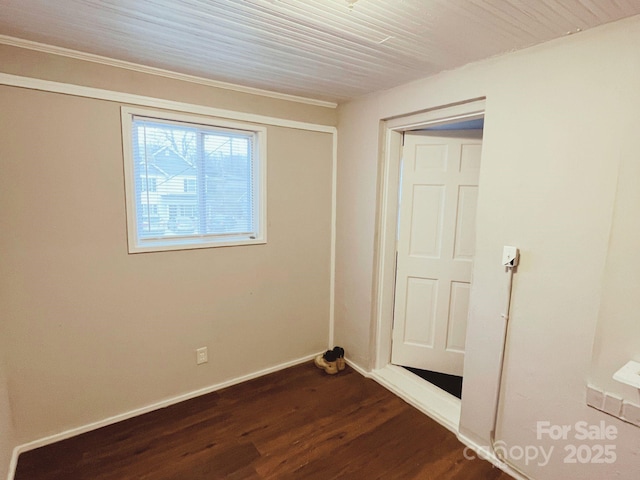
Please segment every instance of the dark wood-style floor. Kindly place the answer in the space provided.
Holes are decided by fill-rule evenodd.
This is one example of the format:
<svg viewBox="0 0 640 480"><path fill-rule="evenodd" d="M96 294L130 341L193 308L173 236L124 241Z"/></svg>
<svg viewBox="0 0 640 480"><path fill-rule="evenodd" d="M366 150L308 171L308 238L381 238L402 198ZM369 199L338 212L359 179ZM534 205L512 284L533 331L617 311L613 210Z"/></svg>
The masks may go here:
<svg viewBox="0 0 640 480"><path fill-rule="evenodd" d="M512 478L482 460L466 460L463 454L464 447L453 434L382 387L349 368L337 375L330 376L308 363L216 392L35 450L20 454L15 480L83 479L100 480L144 479L165 480L237 479L373 479L506 480Z"/></svg>

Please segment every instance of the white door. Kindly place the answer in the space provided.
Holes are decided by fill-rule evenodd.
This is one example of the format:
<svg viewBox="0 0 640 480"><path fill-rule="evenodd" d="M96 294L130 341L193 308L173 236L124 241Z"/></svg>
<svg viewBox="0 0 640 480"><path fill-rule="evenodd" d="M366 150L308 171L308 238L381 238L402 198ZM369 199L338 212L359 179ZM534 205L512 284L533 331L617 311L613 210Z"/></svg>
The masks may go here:
<svg viewBox="0 0 640 480"><path fill-rule="evenodd" d="M401 175L401 193L399 215L392 357L392 363L421 369L462 376L471 277L475 240L475 222L481 152L482 130L405 134Z"/></svg>

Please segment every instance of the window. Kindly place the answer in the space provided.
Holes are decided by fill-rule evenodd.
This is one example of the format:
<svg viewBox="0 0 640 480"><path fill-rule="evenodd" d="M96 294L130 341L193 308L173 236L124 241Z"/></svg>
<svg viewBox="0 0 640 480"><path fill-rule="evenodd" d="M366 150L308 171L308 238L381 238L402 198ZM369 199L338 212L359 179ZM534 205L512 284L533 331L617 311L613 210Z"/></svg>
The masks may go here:
<svg viewBox="0 0 640 480"><path fill-rule="evenodd" d="M130 253L155 251L265 243L266 187L266 129L259 126L122 107L129 248Z"/></svg>

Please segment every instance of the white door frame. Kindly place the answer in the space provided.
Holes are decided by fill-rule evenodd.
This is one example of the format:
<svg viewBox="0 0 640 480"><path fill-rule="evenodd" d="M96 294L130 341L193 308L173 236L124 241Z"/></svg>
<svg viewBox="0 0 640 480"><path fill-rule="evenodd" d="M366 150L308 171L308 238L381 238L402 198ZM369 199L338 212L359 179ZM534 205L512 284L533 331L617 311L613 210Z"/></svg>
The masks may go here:
<svg viewBox="0 0 640 480"><path fill-rule="evenodd" d="M430 126L467 120L483 117L485 110L485 98L480 98L417 113L385 119L381 122L381 156L379 169L377 235L375 242L375 259L376 263L374 272L372 328L371 346L373 354L371 370L379 370L390 364L391 358L396 262L397 215L399 204L399 185L402 150L402 137L404 132Z"/></svg>

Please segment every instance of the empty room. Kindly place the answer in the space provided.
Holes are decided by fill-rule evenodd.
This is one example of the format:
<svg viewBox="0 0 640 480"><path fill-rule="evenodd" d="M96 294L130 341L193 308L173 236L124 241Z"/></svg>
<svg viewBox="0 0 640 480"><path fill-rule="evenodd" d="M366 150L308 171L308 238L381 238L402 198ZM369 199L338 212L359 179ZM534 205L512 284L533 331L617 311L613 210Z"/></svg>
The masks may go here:
<svg viewBox="0 0 640 480"><path fill-rule="evenodd" d="M0 477L8 480L97 479L351 479L636 480L640 469L640 5L634 0L1 0L0 11Z"/></svg>

